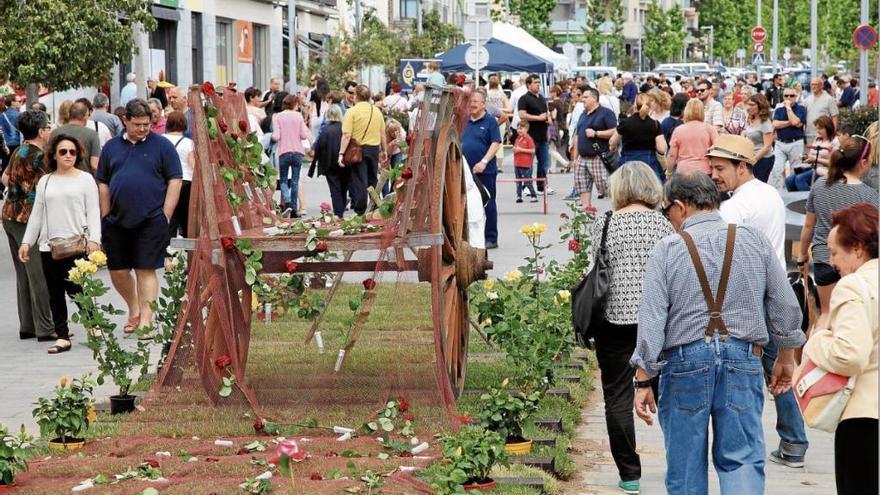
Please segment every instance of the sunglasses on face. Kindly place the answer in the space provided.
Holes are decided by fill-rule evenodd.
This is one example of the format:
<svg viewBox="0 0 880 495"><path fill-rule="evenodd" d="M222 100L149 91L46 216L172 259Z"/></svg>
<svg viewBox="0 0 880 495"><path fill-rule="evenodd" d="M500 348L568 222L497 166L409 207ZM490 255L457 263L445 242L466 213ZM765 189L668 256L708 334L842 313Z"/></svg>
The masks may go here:
<svg viewBox="0 0 880 495"><path fill-rule="evenodd" d="M703 93L709 90L707 89L703 88L701 89L697 89L696 92L699 93Z"/></svg>
<svg viewBox="0 0 880 495"><path fill-rule="evenodd" d="M62 157L69 155L75 158L78 154L77 150L73 149L64 148L60 148L58 149L57 150L57 154Z"/></svg>
<svg viewBox="0 0 880 495"><path fill-rule="evenodd" d="M784 98L794 98L797 96L794 94L786 94L785 93Z"/></svg>

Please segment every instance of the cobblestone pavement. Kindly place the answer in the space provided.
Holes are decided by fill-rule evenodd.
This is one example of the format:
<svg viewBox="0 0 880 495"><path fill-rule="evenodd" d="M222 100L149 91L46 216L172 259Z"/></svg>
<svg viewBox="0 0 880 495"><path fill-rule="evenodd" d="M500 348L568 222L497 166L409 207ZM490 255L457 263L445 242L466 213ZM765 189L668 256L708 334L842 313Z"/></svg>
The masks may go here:
<svg viewBox="0 0 880 495"><path fill-rule="evenodd" d="M579 475L583 488L575 493L579 495L609 495L622 493L617 487L618 477L617 470L609 451L601 389L593 391L588 407L582 413L583 421L577 431L576 445L582 452L578 455ZM806 467L799 469L784 467L768 461L765 469L766 477L766 495L827 495L835 493L833 450L833 434L808 429L809 448L806 459ZM650 427L636 417L636 433L642 465L641 495L663 495L667 493L664 484L666 460L662 431L657 423ZM775 431L776 414L773 402L765 398L763 417L764 436L768 454L776 448L778 437ZM710 494L719 495L718 482L710 461ZM599 384L598 373L594 383Z"/></svg>

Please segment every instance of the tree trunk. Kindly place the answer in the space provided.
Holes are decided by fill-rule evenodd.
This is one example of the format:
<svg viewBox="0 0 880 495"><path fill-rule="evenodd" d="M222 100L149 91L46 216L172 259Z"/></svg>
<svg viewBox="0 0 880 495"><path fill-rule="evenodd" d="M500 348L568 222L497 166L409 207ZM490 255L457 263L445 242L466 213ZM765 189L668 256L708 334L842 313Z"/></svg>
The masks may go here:
<svg viewBox="0 0 880 495"><path fill-rule="evenodd" d="M28 109L35 103L39 101L39 96L38 85L35 83L29 83L26 87L26 98L27 102L26 105L26 109Z"/></svg>

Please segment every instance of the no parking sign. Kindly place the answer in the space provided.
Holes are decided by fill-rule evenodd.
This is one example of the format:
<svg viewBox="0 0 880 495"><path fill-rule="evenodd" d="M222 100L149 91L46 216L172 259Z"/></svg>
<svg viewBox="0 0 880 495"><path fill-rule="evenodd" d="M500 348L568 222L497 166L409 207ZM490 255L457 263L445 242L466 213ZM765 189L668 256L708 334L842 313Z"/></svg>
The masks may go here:
<svg viewBox="0 0 880 495"><path fill-rule="evenodd" d="M862 24L856 28L853 34L853 41L856 47L862 50L869 50L874 47L878 40L878 34L874 27L869 24Z"/></svg>

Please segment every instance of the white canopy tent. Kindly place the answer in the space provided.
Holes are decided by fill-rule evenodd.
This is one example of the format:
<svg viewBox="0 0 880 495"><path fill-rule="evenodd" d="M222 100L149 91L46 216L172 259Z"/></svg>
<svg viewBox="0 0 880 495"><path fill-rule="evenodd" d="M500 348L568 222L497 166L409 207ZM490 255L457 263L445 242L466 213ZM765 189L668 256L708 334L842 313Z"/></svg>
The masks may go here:
<svg viewBox="0 0 880 495"><path fill-rule="evenodd" d="M494 22L492 37L517 47L527 52L553 63L556 71L572 73L574 69L571 64L570 60L564 54L554 51L535 38L525 30L517 26L504 22Z"/></svg>

